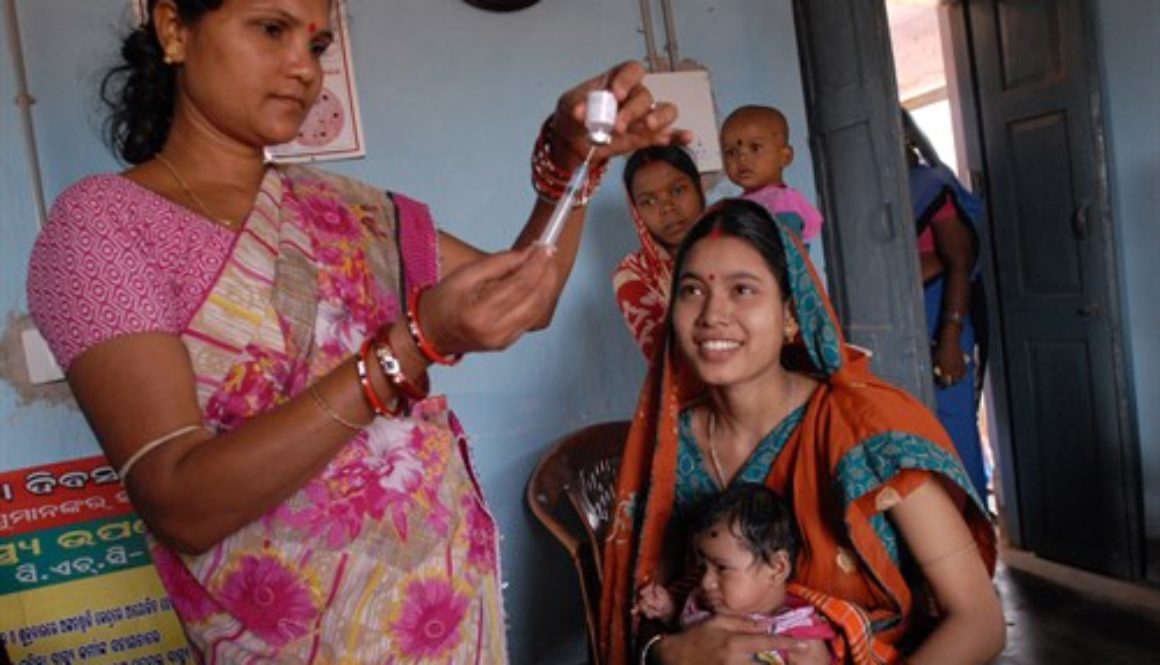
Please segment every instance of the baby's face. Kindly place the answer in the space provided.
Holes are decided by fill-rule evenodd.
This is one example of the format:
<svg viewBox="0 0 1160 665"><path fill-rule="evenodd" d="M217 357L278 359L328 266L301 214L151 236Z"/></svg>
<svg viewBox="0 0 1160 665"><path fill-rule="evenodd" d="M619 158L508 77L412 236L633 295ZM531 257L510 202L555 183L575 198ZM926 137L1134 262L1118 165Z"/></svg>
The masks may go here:
<svg viewBox="0 0 1160 665"><path fill-rule="evenodd" d="M721 145L725 169L730 180L748 192L770 185L784 185L783 170L792 162L793 152L787 141L787 129L781 122L756 114L734 118L723 127L721 134Z"/></svg>
<svg viewBox="0 0 1160 665"><path fill-rule="evenodd" d="M710 609L716 614L727 614L740 615L752 613L769 613L781 607L785 598L785 578L772 566L748 551L738 537L734 535L727 525L722 524L713 527L696 539L695 545L705 565L705 571L701 580L701 592Z"/></svg>

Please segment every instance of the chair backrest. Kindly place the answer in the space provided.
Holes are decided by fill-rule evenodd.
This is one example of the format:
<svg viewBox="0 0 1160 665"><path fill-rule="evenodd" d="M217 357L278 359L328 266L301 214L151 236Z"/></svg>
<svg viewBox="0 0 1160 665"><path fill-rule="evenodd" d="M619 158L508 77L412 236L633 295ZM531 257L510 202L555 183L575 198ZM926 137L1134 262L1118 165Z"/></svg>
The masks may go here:
<svg viewBox="0 0 1160 665"><path fill-rule="evenodd" d="M534 515L557 538L570 554L577 571L586 613L591 663L598 663L597 635L602 574L601 563L603 544L615 498L616 480L629 426L629 421L616 421L591 425L559 439L543 457L530 477L527 489L527 502Z"/></svg>

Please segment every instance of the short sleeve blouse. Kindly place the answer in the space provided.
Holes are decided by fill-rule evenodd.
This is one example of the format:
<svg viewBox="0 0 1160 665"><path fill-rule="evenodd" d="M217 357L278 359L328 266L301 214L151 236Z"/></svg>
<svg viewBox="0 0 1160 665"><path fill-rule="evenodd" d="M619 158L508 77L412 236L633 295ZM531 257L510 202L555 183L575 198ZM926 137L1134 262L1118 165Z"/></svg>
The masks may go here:
<svg viewBox="0 0 1160 665"><path fill-rule="evenodd" d="M180 333L197 310L229 254L236 237L234 232L166 199L118 174L103 174L86 177L64 191L55 202L48 221L35 243L30 261L27 291L30 313L61 367L67 369L79 355L96 344L121 335L146 332Z"/></svg>

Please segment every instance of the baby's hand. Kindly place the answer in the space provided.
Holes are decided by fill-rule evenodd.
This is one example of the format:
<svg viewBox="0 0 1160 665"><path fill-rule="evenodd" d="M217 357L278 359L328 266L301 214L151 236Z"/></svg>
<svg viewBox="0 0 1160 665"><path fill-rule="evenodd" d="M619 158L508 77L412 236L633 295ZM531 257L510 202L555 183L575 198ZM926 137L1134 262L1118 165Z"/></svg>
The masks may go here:
<svg viewBox="0 0 1160 665"><path fill-rule="evenodd" d="M663 586L655 582L651 582L639 591L637 602L632 610L633 614L641 614L647 618L666 622L671 622L675 615L675 606L671 595Z"/></svg>

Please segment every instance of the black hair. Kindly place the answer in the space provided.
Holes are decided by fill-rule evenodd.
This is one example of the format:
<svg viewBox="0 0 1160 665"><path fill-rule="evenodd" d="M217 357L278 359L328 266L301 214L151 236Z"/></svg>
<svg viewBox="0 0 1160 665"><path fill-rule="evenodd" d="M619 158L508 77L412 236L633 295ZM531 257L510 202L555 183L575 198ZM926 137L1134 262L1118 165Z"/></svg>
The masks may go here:
<svg viewBox="0 0 1160 665"><path fill-rule="evenodd" d="M637 172L646 165L657 162L667 163L688 176L694 185L702 207L705 207L706 200L702 185L699 171L690 153L680 146L666 145L664 146L652 146L636 150L628 159L623 170L623 182L631 200L635 203L632 187L632 183Z"/></svg>
<svg viewBox="0 0 1160 665"><path fill-rule="evenodd" d="M176 69L164 62L164 53L156 32L151 13L159 0L148 0L144 21L124 38L120 51L122 62L112 68L105 74L100 87L100 98L111 108L106 123L106 139L115 153L130 164L139 164L151 158L163 147L171 125L176 95ZM220 8L224 0L172 0L182 21L192 25L207 12Z"/></svg>
<svg viewBox="0 0 1160 665"><path fill-rule="evenodd" d="M780 236L776 222L766 209L760 204L742 198L727 198L719 201L704 212L700 219L688 233L677 251L674 266L674 285L681 278L684 264L690 250L699 241L712 233L739 238L753 247L764 259L771 271L780 290L783 300L791 299L785 248ZM679 290L675 287L672 294L674 299Z"/></svg>
<svg viewBox="0 0 1160 665"><path fill-rule="evenodd" d="M731 112L720 125L722 129L744 116L749 115L759 115L766 119L772 118L784 126L787 143L789 138L788 134L789 130L788 120L783 112L777 108L769 105L751 104L738 107Z"/></svg>
<svg viewBox="0 0 1160 665"><path fill-rule="evenodd" d="M777 552L785 550L792 567L799 549L800 541L791 504L762 483L740 482L732 485L709 502L694 520L690 533L695 538L707 533L715 527L724 526L743 543L745 547L753 556L767 564L771 563Z"/></svg>
<svg viewBox="0 0 1160 665"><path fill-rule="evenodd" d="M936 150L930 140L919 127L907 109L900 107L900 111L903 134L904 152L909 166L924 164L929 167L936 168L941 165L941 161Z"/></svg>

